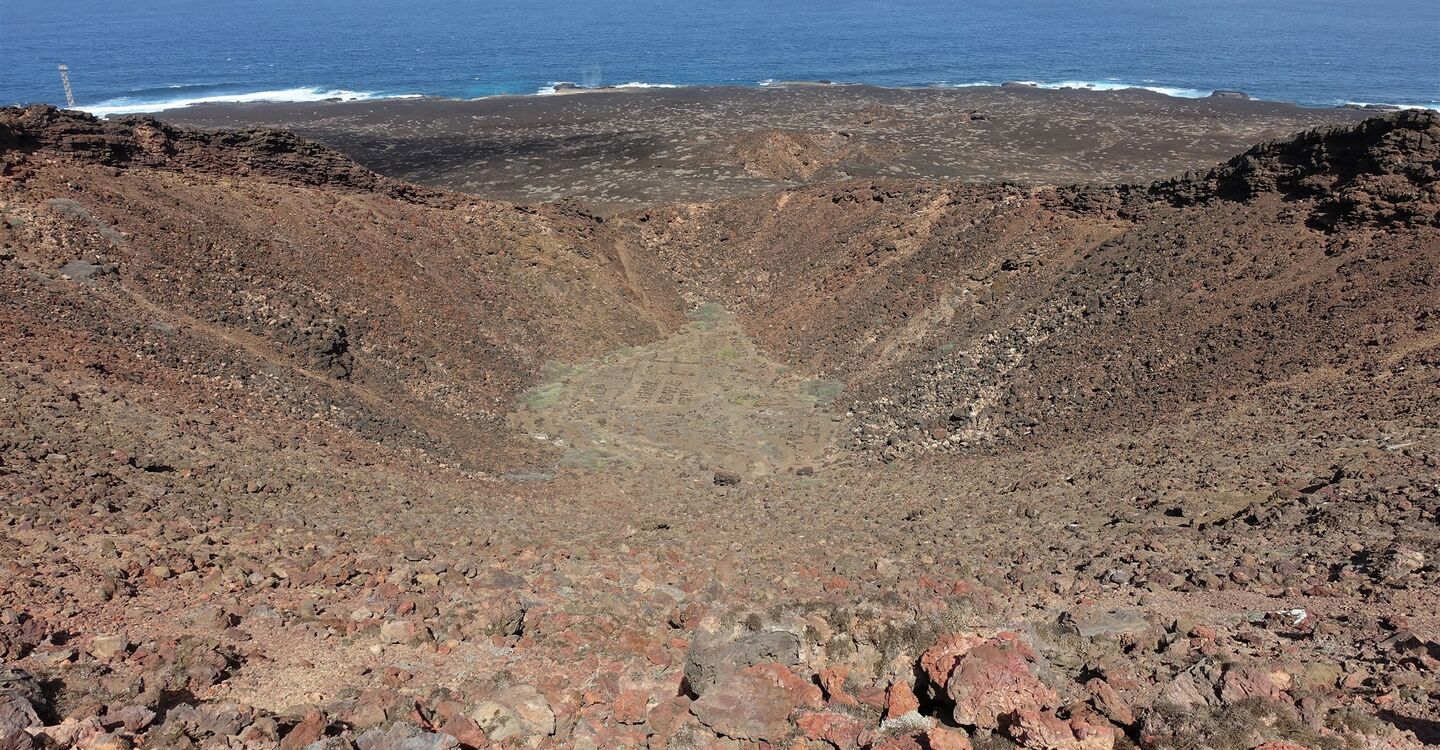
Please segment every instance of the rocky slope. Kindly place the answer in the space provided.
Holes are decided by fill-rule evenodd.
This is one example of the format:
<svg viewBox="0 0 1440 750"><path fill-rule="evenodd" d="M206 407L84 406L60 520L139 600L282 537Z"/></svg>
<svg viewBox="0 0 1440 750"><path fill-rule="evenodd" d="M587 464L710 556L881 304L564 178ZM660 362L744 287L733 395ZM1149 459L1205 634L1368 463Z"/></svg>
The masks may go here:
<svg viewBox="0 0 1440 750"><path fill-rule="evenodd" d="M426 448L450 460L492 467L509 401L551 360L569 360L652 338L679 320L682 311L640 260L629 265L623 246L585 214L561 209L534 210L469 200L386 180L323 147L273 132L210 134L176 131L147 118L106 123L41 108L8 111L0 124L8 184L4 230L11 254L7 326L22 348L43 348L77 333L98 349L142 350L146 358L192 375L257 384L295 417L323 416L371 437Z"/></svg>
<svg viewBox="0 0 1440 750"><path fill-rule="evenodd" d="M1286 142L1259 146L1214 170L1148 186L1031 190L895 183L846 184L731 202L652 211L639 216L644 245L666 260L689 299L719 299L744 311L750 327L766 346L848 383L858 396L856 442L885 456L1059 437L1073 431L1124 430L1225 398L1254 398L1266 387L1308 388L1327 402L1346 389L1346 408L1366 407L1375 419L1405 419L1433 393L1434 311L1440 290L1436 259L1440 125L1428 111L1369 121L1356 128L1313 131Z"/></svg>
<svg viewBox="0 0 1440 750"><path fill-rule="evenodd" d="M105 122L37 106L0 116L0 748L768 748L803 749L1409 748L1440 740L1440 424L1434 404L1440 394L1440 116L1407 112L1256 147L1218 168L1148 185L1026 188L887 180L851 182L597 218L578 206L517 207L408 185L368 172L322 146L270 131L196 133L142 118Z"/></svg>

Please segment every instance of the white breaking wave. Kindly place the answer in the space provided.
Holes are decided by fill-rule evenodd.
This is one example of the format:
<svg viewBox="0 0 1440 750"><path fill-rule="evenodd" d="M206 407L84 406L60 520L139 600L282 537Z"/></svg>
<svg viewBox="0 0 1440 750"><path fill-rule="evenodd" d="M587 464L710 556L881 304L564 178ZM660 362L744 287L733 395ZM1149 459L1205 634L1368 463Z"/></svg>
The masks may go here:
<svg viewBox="0 0 1440 750"><path fill-rule="evenodd" d="M613 88L628 89L665 88L679 88L679 84L659 83L635 82L628 82L630 83L618 84Z"/></svg>
<svg viewBox="0 0 1440 750"><path fill-rule="evenodd" d="M359 92L340 89L293 88L288 89L228 94L211 94L189 97L166 99L143 97L120 97L95 104L79 106L75 108L100 117L125 114L157 112L199 104L217 103L294 102L315 102L336 99L343 101L359 101L392 98L419 98L421 94L383 95L372 92Z"/></svg>
<svg viewBox="0 0 1440 750"><path fill-rule="evenodd" d="M1417 109L1440 110L1440 103L1426 104L1396 104L1373 102L1341 101L1338 105L1345 106L1343 105L1366 107L1404 109Z"/></svg>
<svg viewBox="0 0 1440 750"><path fill-rule="evenodd" d="M564 86L570 91L581 90L589 90L598 91L618 89L681 88L681 84L663 83L651 83L637 81L613 85L582 85L566 81L553 81L537 90L535 95L551 95L560 93L559 87Z"/></svg>
<svg viewBox="0 0 1440 750"><path fill-rule="evenodd" d="M1018 80L1012 82L1044 89L1077 89L1095 91L1112 91L1128 89L1142 89L1178 98L1204 98L1213 95L1215 91L1189 88L1156 85L1152 82L1140 83L1129 83L1112 80L1098 81L1086 81L1072 80L1053 82L1045 82L1029 80ZM1304 106L1353 106L1383 108L1440 110L1440 103L1418 104L1398 104L1336 100L1332 100L1328 105L1324 103L1307 104ZM979 81L960 83L952 83L940 81L934 85L949 88L978 87L988 87L1000 85L989 81Z"/></svg>
<svg viewBox="0 0 1440 750"><path fill-rule="evenodd" d="M1015 82L1030 85L1045 89L1078 89L1096 91L1112 91L1128 89L1142 89L1178 98L1202 98L1210 96L1213 91L1179 87L1160 86L1141 83L1130 83L1115 81L1085 81L1072 80L1055 82L1021 81Z"/></svg>

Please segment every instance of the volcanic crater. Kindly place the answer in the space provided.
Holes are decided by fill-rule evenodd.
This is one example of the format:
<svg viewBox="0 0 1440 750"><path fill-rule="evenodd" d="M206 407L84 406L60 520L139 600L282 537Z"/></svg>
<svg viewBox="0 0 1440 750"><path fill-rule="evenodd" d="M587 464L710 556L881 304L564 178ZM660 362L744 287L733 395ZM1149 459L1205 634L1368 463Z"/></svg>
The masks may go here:
<svg viewBox="0 0 1440 750"><path fill-rule="evenodd" d="M403 167L386 177L319 143L269 128L199 130L140 116L104 121L39 105L0 113L0 748L783 748L787 750L1413 748L1440 741L1440 114L1410 110L1304 130L1169 178L1074 182L1075 163L1033 167L1025 183L946 173L933 153L883 145L948 127L979 150L969 163L1013 164L1026 146L1012 118L1030 94L994 93L988 115L964 102L860 91L795 93L878 145L861 149L830 127L773 131L749 93L745 135L705 157L751 181L667 203L641 178L630 193L572 174L574 200L529 204L408 182ZM1321 117L1251 104L1235 117ZM1149 173L1185 160L1173 153L1131 169ZM1087 102L1131 102L1058 98L1081 123Z"/></svg>

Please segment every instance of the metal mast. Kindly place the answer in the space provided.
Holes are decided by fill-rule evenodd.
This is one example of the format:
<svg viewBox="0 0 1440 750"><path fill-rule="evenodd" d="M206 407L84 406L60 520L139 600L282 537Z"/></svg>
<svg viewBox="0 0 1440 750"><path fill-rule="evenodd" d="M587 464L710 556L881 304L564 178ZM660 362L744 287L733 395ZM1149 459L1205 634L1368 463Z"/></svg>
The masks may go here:
<svg viewBox="0 0 1440 750"><path fill-rule="evenodd" d="M68 74L68 66L65 64L59 64L58 69L67 104L67 108L71 109L75 109L75 102Z"/></svg>

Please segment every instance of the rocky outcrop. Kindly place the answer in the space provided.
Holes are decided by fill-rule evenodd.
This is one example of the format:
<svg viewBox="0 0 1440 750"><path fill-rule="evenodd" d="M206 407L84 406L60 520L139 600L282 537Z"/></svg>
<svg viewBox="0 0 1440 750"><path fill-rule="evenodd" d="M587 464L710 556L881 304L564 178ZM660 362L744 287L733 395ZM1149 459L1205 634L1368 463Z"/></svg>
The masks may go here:
<svg viewBox="0 0 1440 750"><path fill-rule="evenodd" d="M732 149L733 157L747 173L774 180L806 181L821 173L842 169L847 165L861 166L876 163L888 163L901 154L901 149L892 145L863 144L844 131L820 132L769 130L744 134L736 138Z"/></svg>
<svg viewBox="0 0 1440 750"><path fill-rule="evenodd" d="M455 200L443 193L380 176L334 150L288 132L261 129L210 131L176 128L150 116L134 116L105 120L73 110L60 110L45 104L27 107L0 109L0 175L18 155L38 151L107 166L137 167L205 173L351 191L382 193L409 201L453 205Z"/></svg>
<svg viewBox="0 0 1440 750"><path fill-rule="evenodd" d="M1353 127L1334 127L1312 130L1284 140L1260 144L1211 171L1154 184L1150 191L1180 206L1214 199L1249 200L1272 193L1290 200L1314 200L1310 223L1330 230L1346 225L1440 224L1440 112L1416 109L1373 118Z"/></svg>

